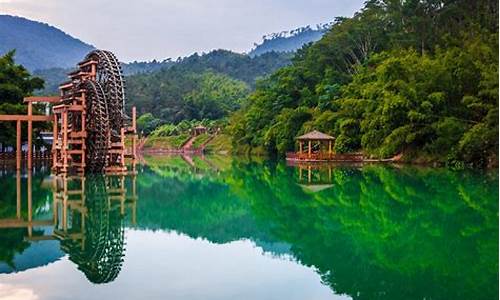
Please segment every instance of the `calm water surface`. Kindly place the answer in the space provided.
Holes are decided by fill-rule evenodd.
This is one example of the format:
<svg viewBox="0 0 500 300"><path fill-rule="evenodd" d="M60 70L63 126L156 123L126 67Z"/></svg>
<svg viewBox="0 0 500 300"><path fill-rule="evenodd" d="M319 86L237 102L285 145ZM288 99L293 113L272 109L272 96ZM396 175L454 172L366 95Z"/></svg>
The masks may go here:
<svg viewBox="0 0 500 300"><path fill-rule="evenodd" d="M145 157L146 164L139 166L138 176L88 176L84 178L52 178L43 168L26 175L2 169L0 178L0 299L313 299L498 299L498 172L457 172L441 169L371 165L359 166L311 166L293 167L281 162L234 159L223 157L188 158L174 157Z"/></svg>

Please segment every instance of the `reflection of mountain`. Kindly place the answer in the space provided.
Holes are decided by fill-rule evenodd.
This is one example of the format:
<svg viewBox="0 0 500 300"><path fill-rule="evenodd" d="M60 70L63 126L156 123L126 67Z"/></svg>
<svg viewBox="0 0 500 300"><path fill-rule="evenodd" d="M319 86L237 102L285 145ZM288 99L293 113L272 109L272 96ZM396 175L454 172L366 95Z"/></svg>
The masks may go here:
<svg viewBox="0 0 500 300"><path fill-rule="evenodd" d="M337 293L349 295L355 299L494 299L498 296L498 204L497 175L461 174L443 170L410 168L396 169L380 166L368 166L358 169L339 167L331 171L331 188L313 193L306 192L297 184L299 171L282 165L242 163L234 162L232 168L216 176L186 179L172 177L159 179L149 171L141 175L148 185L139 185L142 202L138 209L140 226L175 230L196 237L202 237L218 244L249 237L268 251L273 252L273 245L287 245L275 251L277 255L289 253L302 264L314 266L328 285Z"/></svg>

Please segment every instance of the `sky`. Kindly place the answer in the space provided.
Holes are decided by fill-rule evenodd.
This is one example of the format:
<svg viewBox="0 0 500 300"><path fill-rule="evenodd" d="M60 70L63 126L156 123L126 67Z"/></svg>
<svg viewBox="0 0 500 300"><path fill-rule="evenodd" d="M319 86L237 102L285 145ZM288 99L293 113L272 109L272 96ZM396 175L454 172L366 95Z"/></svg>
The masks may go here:
<svg viewBox="0 0 500 300"><path fill-rule="evenodd" d="M364 0L210 0L0 0L0 14L10 14L50 24L81 40L101 49L114 51L122 61L146 60L171 58L218 49L227 49L239 52L249 52L255 43L262 41L262 35L293 29L303 26L331 22L336 16L350 16L362 7Z"/></svg>

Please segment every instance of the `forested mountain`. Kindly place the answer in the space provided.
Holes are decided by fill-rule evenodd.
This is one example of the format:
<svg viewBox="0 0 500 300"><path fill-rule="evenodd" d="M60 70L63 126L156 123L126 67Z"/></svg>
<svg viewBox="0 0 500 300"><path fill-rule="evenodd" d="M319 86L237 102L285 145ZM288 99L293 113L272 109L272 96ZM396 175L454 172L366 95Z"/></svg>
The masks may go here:
<svg viewBox="0 0 500 300"><path fill-rule="evenodd" d="M498 164L498 0L413 1L371 0L353 18L338 18L330 30L321 40L297 53L292 64L279 70L268 79L259 83L256 90L249 97L250 104L233 117L231 129L235 146L244 145L240 150L263 148L266 152L281 154L294 149L294 137L314 128L336 136L335 148L337 152L363 151L373 157L390 157L402 153L404 158L413 161L441 161L454 166Z"/></svg>
<svg viewBox="0 0 500 300"><path fill-rule="evenodd" d="M151 113L156 117L168 123L176 123L183 120L198 119L216 119L221 118L238 109L255 84L256 79L265 76L290 63L290 54L273 52L252 58L246 55L223 50L218 50L203 55L195 54L179 60L174 64L159 71L150 73L142 73L127 77L127 105L137 107L140 114Z"/></svg>
<svg viewBox="0 0 500 300"><path fill-rule="evenodd" d="M271 52L293 52L301 48L306 44L320 40L323 35L328 31L332 24L325 24L323 25L317 25L314 29L310 26L303 27L292 30L263 36L263 41L259 44L254 44L255 48L248 54L251 56L256 56Z"/></svg>
<svg viewBox="0 0 500 300"><path fill-rule="evenodd" d="M136 61L128 63L122 63L122 69L125 76L133 75L141 73L149 73L158 71L163 68L167 68L176 63L170 59L166 59L162 61L158 61L154 60L149 62L140 62Z"/></svg>
<svg viewBox="0 0 500 300"><path fill-rule="evenodd" d="M60 30L56 28L43 23L32 21L24 18L5 15L0 15L0 55L3 55L12 50L16 49L16 62L31 70L54 68L56 67L65 68L72 67L94 48L94 47L74 38Z"/></svg>

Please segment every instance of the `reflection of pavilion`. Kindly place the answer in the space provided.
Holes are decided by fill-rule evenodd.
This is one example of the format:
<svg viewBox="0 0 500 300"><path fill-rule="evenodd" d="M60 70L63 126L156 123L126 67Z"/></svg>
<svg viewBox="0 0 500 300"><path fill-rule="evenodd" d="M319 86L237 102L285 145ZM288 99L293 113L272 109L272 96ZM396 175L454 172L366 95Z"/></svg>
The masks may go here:
<svg viewBox="0 0 500 300"><path fill-rule="evenodd" d="M332 171L333 167L330 165L308 164L300 164L296 166L298 169L298 185L306 192L311 192L313 193L328 189L333 187L332 180Z"/></svg>
<svg viewBox="0 0 500 300"><path fill-rule="evenodd" d="M78 265L79 269L83 271L89 280L95 283L104 283L113 281L120 271L124 252L124 220L126 211L131 211L131 223L136 225L136 212L137 200L136 177L134 172L131 176L119 175L95 176L80 177L64 175L53 177L51 182L53 193L52 211L53 217L49 220L34 220L32 202L32 173L27 173L27 196L28 200L27 213L23 217L21 201L21 173L17 172L17 187L16 218L0 220L0 228L10 229L21 228L27 228L27 235L25 241L35 242L49 240L60 240L60 249L69 254L69 259ZM34 228L51 226L54 230L44 231L36 230L34 235ZM127 183L131 188L127 190Z"/></svg>

